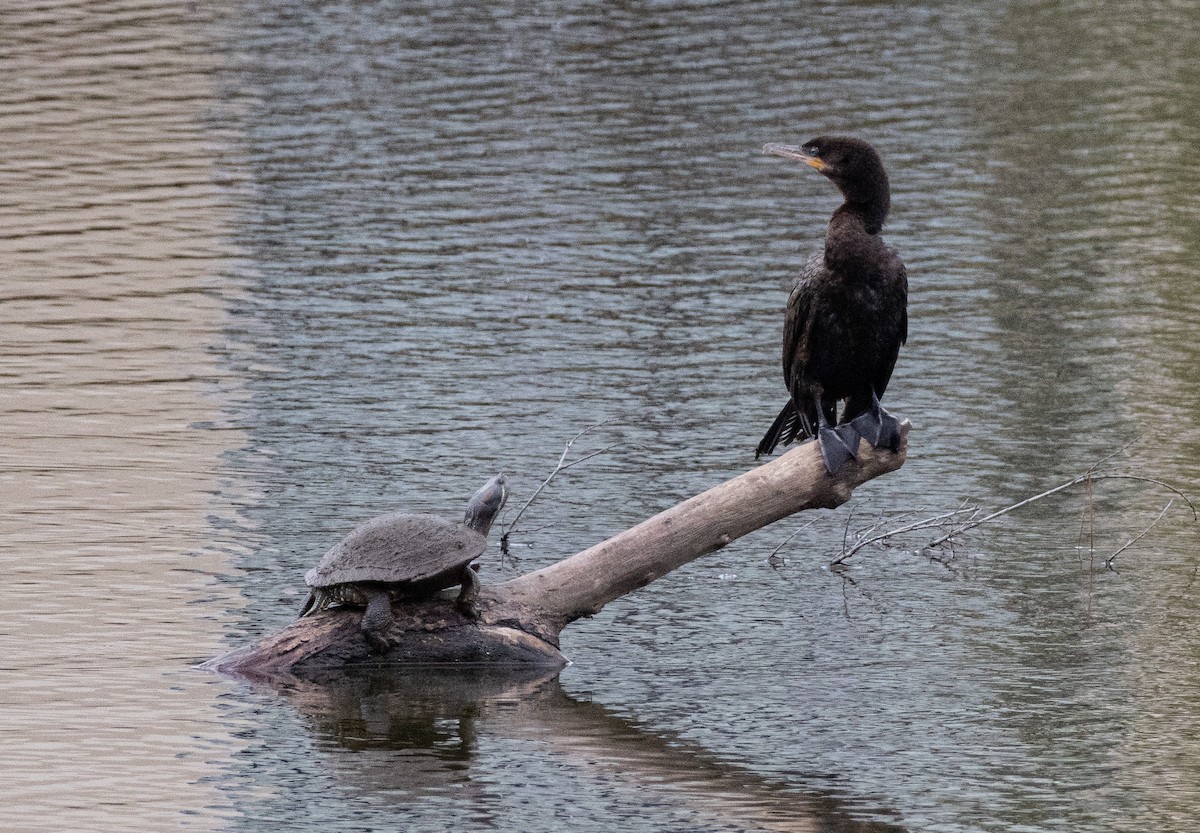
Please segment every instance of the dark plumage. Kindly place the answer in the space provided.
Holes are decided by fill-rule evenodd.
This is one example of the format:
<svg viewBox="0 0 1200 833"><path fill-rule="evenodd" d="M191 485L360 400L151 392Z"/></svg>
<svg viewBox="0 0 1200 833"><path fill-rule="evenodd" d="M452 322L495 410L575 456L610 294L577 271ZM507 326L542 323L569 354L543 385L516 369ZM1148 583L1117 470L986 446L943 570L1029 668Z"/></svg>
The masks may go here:
<svg viewBox="0 0 1200 833"><path fill-rule="evenodd" d="M824 174L841 190L845 201L832 215L823 251L810 256L788 300L783 341L783 374L791 397L757 447L756 457L799 438L817 437L827 470L833 473L857 453L858 439L865 438L875 446L898 450L900 441L899 422L879 405L907 334L907 276L899 255L878 236L891 206L888 177L876 149L862 140L846 137L819 137L800 147L767 144L763 152L800 160ZM839 420L836 404L846 401Z"/></svg>

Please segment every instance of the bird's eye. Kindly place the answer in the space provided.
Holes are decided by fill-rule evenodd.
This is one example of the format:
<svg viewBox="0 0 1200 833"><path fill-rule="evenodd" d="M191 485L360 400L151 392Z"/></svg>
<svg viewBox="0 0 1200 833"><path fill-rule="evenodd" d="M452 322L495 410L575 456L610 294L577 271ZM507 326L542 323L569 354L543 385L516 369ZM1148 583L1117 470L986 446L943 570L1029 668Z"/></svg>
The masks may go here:
<svg viewBox="0 0 1200 833"><path fill-rule="evenodd" d="M809 155L815 157L819 157L821 154L821 150L819 146L814 145L810 145L802 149Z"/></svg>

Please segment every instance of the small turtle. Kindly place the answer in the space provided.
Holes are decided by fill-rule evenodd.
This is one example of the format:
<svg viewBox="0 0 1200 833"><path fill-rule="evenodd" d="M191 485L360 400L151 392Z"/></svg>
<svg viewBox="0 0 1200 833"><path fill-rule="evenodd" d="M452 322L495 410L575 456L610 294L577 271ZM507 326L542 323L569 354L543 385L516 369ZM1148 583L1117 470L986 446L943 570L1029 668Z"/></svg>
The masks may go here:
<svg viewBox="0 0 1200 833"><path fill-rule="evenodd" d="M501 473L487 482L469 501L463 522L455 523L433 515L393 512L366 521L328 551L317 566L304 576L311 591L300 612L300 617L340 604L365 607L360 627L371 649L383 653L391 647L385 635L393 620L391 608L392 599L420 599L462 583L456 606L468 616L475 616L474 604L480 581L469 563L484 552L489 529L507 498L506 480Z"/></svg>

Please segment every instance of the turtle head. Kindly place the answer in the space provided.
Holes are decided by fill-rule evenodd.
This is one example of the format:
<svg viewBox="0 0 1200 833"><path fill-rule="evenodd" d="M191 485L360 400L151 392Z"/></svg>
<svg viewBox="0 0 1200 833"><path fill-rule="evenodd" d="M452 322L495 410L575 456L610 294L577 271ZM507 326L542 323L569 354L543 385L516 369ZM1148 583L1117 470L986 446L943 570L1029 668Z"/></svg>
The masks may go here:
<svg viewBox="0 0 1200 833"><path fill-rule="evenodd" d="M466 526L486 536L495 518L504 505L508 495L504 474L497 474L473 495L466 508L464 522Z"/></svg>

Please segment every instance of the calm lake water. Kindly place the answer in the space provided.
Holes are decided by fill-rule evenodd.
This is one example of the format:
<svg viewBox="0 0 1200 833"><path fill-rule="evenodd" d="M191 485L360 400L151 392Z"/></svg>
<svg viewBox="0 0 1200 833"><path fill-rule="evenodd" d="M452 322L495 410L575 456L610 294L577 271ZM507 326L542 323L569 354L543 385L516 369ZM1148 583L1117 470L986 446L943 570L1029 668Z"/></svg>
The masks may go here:
<svg viewBox="0 0 1200 833"><path fill-rule="evenodd" d="M188 2L41 0L0 9L0 292L0 558L8 599L0 633L0 823L19 831L611 831L1071 831L1200 830L1199 527L1180 498L1153 482L1104 480L1033 504L930 554L931 532L861 551L841 570L828 565L855 532L972 505L994 510L1068 480L1136 438L1109 464L1200 497L1200 114L1200 13L1191 4L1063 3L592 3ZM861 488L846 507L778 523L668 576L563 633L570 667L551 680L403 671L275 690L194 670L195 663L289 623L303 597L302 573L358 521L396 507L456 516L475 487L502 469L519 504L540 484L573 434L602 422L577 449L614 448L560 476L523 519L512 560L484 556L485 582L551 563L755 465L752 450L784 398L777 351L786 288L838 201L830 183L758 148L843 131L874 141L892 171L894 214L885 232L910 267L911 329L886 404L914 423L906 466Z"/></svg>

